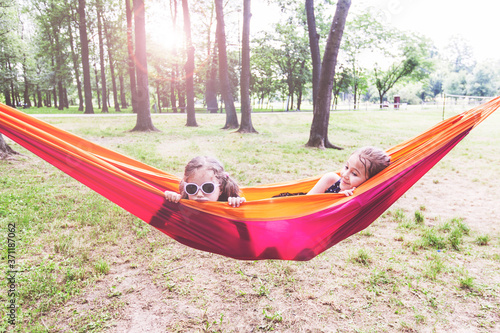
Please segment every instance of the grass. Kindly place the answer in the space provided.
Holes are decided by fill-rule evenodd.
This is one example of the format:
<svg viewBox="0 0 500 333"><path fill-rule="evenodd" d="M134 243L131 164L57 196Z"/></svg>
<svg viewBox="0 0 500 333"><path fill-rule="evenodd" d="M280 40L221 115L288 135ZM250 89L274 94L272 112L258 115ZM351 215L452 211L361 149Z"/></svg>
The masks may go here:
<svg viewBox="0 0 500 333"><path fill-rule="evenodd" d="M239 261L187 248L157 231L15 144L10 145L24 155L12 161L0 161L0 221L3 239L7 238L7 224L16 224L16 266L20 273L16 282L17 326L8 325L5 306L0 308L0 331L61 332L99 332L158 327L170 332L203 331L272 331L287 332L316 331L375 332L424 331L431 326L437 331L455 331L469 329L480 332L498 330L500 241L498 221L488 215L496 209L496 201L480 199L500 190L496 182L486 183L484 179L497 179L500 172L500 114L495 114L476 129L377 221L362 232L343 241L309 262ZM134 116L39 117L50 123L105 146L180 176L187 161L198 154L214 155L224 163L228 172L244 186L279 182L312 176L339 169L350 152L363 145L375 145L387 148L423 131L441 119L441 112L336 112L331 115L330 140L346 149L340 151L305 148L312 114L308 113L255 114L252 118L259 135L243 135L219 129L224 123L224 115L197 114L198 128L185 127L185 115L153 115L153 122L162 133L128 133L135 123ZM7 304L7 278L0 280L0 303ZM0 271L7 271L7 248L4 241L0 259ZM473 198L465 194L472 186L478 194ZM462 207L469 207L482 213L474 215ZM456 190L461 181L466 188ZM148 322L154 314L156 322Z"/></svg>

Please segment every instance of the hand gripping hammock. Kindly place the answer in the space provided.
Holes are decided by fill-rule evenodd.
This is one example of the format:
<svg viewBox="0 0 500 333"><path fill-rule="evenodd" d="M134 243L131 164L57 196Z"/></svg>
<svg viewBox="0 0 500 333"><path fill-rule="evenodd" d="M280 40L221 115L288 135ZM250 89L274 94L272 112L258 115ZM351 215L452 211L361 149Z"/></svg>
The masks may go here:
<svg viewBox="0 0 500 333"><path fill-rule="evenodd" d="M487 103L443 121L421 134L388 150L391 160L390 166L360 186L351 197L335 194L324 194L271 198L282 192L306 192L318 181L318 177L289 182L242 188L243 194L248 201L237 209L220 202L200 203L183 199L180 203L167 202L164 198L164 190L177 191L180 179L172 175L115 152L99 146L0 103L0 132L131 213L181 243L194 248L238 259L256 260L261 259L309 260L344 239L366 228L402 195L475 127L500 106L500 96Z"/></svg>

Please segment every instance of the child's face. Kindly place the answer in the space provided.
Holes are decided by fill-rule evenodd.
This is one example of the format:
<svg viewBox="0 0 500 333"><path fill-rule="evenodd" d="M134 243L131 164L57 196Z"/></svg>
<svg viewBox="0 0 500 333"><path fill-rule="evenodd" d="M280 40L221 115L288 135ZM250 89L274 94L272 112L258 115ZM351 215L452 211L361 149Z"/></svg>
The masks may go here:
<svg viewBox="0 0 500 333"><path fill-rule="evenodd" d="M192 183L196 184L200 187L197 193L193 194L194 195L188 194L189 200L204 201L217 201L220 195L220 189L219 182L215 176L214 172L205 168L201 168L194 173L194 175L190 176L186 181L186 183ZM208 194L204 193L201 189L202 184L207 182L213 182L215 185L215 189L212 193Z"/></svg>
<svg viewBox="0 0 500 333"><path fill-rule="evenodd" d="M365 168L359 159L358 154L353 154L347 161L345 166L341 172L341 176L340 189L345 190L351 189L360 185L367 180L365 173Z"/></svg>

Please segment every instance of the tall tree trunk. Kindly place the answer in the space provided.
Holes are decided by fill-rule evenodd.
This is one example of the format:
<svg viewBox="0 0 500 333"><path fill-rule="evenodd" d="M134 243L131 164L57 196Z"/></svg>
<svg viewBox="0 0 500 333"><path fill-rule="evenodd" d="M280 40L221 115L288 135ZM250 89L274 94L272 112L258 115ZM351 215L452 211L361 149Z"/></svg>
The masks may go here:
<svg viewBox="0 0 500 333"><path fill-rule="evenodd" d="M313 68L312 79L313 101L313 112L315 112L315 106L318 93L320 73L321 71L321 58L319 46L319 34L317 33L316 26L314 10L314 0L306 0L305 5L307 17L307 21L309 38L309 44L311 52L312 64Z"/></svg>
<svg viewBox="0 0 500 333"><path fill-rule="evenodd" d="M243 0L243 21L242 44L242 56L241 81L241 124L238 132L243 133L257 133L252 124L251 115L250 86L250 30L251 8L251 0Z"/></svg>
<svg viewBox="0 0 500 333"><path fill-rule="evenodd" d="M208 66L206 82L205 89L205 98L207 109L210 113L217 113L218 109L217 96L216 82L217 68L217 58L216 54L217 50L215 41L214 45L214 49L212 53L212 44L211 40L214 15L214 4L212 4L210 22L208 26L207 37L207 54Z"/></svg>
<svg viewBox="0 0 500 333"><path fill-rule="evenodd" d="M338 53L347 15L351 2L350 0L339 0L328 37L321 67L321 72L316 106L311 127L310 136L307 146L322 148L331 148L342 149L339 147L335 146L329 142L328 137L329 112L333 86L333 82Z"/></svg>
<svg viewBox="0 0 500 333"><path fill-rule="evenodd" d="M84 82L85 108L84 114L94 114L92 99L92 92L90 72L89 53L89 46L87 33L86 18L85 14L86 0L79 0L79 21L80 37L82 57L82 63Z"/></svg>
<svg viewBox="0 0 500 333"><path fill-rule="evenodd" d="M14 106L11 99L10 89L6 88L4 89L4 93L6 104L7 105L12 107Z"/></svg>
<svg viewBox="0 0 500 333"><path fill-rule="evenodd" d="M192 43L191 28L190 15L189 11L188 0L182 0L184 23L184 27L186 40L187 54L187 61L185 65L186 79L186 86L187 108L186 110L187 114L187 121L186 126L191 126L193 127L198 126L196 122L194 102L194 76L195 62L194 55L195 51L194 47Z"/></svg>
<svg viewBox="0 0 500 333"><path fill-rule="evenodd" d="M109 112L108 108L107 95L108 97L107 90L107 86L105 66L104 51L103 29L102 24L102 12L100 2L98 2L97 7L97 22L98 30L99 50L100 68L101 74L102 96L102 104L103 106L101 112L105 113Z"/></svg>
<svg viewBox="0 0 500 333"><path fill-rule="evenodd" d="M217 51L216 42L214 45L214 49L213 53L208 55L210 60L209 69L207 75L206 91L205 98L206 98L207 110L211 113L217 113L218 109L219 109L217 99Z"/></svg>
<svg viewBox="0 0 500 333"><path fill-rule="evenodd" d="M113 52L112 47L113 43L111 41L111 34L108 33L107 22L104 18L102 18L103 22L104 32L107 43L108 58L110 67L110 72L112 83L113 97L115 112L121 112L120 107L118 100L118 94L115 74L115 70L113 58Z"/></svg>
<svg viewBox="0 0 500 333"><path fill-rule="evenodd" d="M8 158L10 155L14 155L19 154L19 153L13 150L5 141L1 133L0 134L0 160Z"/></svg>
<svg viewBox="0 0 500 333"><path fill-rule="evenodd" d="M122 74L119 75L120 93L121 105L123 109L127 108L128 107L125 94L124 83L124 79Z"/></svg>
<svg viewBox="0 0 500 333"><path fill-rule="evenodd" d="M177 104L175 91L176 89L176 72L174 68L172 68L171 71L170 91L170 95L171 105L173 112L173 113L177 113Z"/></svg>
<svg viewBox="0 0 500 333"><path fill-rule="evenodd" d="M95 62L93 63L94 69L96 85L96 89L98 102L98 109L101 109L101 96L99 86L99 77L96 63Z"/></svg>
<svg viewBox="0 0 500 333"><path fill-rule="evenodd" d="M134 0L134 9L135 35L135 58L138 65L136 66L137 76L137 120L136 125L131 131L159 131L153 125L150 111L149 88L149 84L147 68L146 39L145 20L145 13L144 0Z"/></svg>
<svg viewBox="0 0 500 333"><path fill-rule="evenodd" d="M137 97L137 88L135 68L134 57L133 29L132 16L132 10L130 4L130 0L125 0L126 8L127 32L128 59L128 67L130 84L131 96L131 101L133 113L137 113L137 107L136 103Z"/></svg>
<svg viewBox="0 0 500 333"><path fill-rule="evenodd" d="M37 99L38 99L37 103L37 107L39 108L43 106L43 101L42 94L41 89L40 91L38 84L36 89L37 91Z"/></svg>
<svg viewBox="0 0 500 333"><path fill-rule="evenodd" d="M52 91L52 93L54 101L54 107L56 108L60 108L58 107L59 103L57 94L56 86L53 86ZM15 101L15 96L14 99Z"/></svg>
<svg viewBox="0 0 500 333"><path fill-rule="evenodd" d="M69 39L70 45L73 64L73 69L75 73L75 76L77 87L79 102L79 106L78 111L84 111L84 104L83 95L80 77L78 61L79 55L75 51L74 41L73 34L72 25L72 21L70 18L68 21L68 32L70 40ZM75 16L74 15L74 9L72 4L71 7L71 17Z"/></svg>
<svg viewBox="0 0 500 333"><path fill-rule="evenodd" d="M217 22L217 38L219 53L219 73L222 97L224 101L226 113L226 123L223 129L235 129L239 127L239 125L235 109L234 102L230 85L228 71L228 66L226 46L225 25L224 21L223 4L223 0L214 0L215 2Z"/></svg>

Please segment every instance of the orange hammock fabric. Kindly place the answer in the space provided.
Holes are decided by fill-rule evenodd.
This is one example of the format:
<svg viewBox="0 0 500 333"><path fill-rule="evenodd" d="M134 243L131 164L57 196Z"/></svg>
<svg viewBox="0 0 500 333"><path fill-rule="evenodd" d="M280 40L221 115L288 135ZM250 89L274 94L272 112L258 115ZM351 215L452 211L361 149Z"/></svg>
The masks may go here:
<svg viewBox="0 0 500 333"><path fill-rule="evenodd" d="M344 239L366 228L388 208L474 128L500 106L500 96L487 103L441 122L420 135L389 149L391 163L389 167L357 188L353 196L348 197L338 194L323 194L274 198L272 196L285 192L308 192L321 177L316 177L289 182L242 188L243 194L248 201L239 208L233 208L224 203L216 202L202 203L186 200L176 203L166 202L163 192L167 190L177 191L180 178L95 144L0 103L0 132L169 236L190 247L239 259L255 260L261 259L308 260Z"/></svg>

